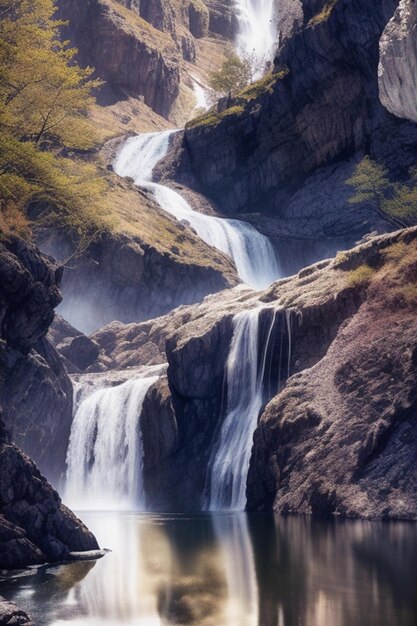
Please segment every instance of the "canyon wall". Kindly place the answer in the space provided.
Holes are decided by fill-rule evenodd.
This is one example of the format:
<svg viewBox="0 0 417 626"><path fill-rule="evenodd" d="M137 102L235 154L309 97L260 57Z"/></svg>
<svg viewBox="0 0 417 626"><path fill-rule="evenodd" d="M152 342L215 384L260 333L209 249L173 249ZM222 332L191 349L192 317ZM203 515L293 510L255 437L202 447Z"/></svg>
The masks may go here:
<svg viewBox="0 0 417 626"><path fill-rule="evenodd" d="M51 479L58 483L64 469L66 450L72 419L72 386L61 360L54 348L45 338L54 317L54 309L61 300L59 287L63 271L56 262L41 255L36 247L13 237L8 239L3 238L0 244L0 317L1 321L0 336L0 403L4 412L4 420L13 440L38 463L42 471Z"/></svg>
<svg viewBox="0 0 417 626"><path fill-rule="evenodd" d="M134 366L168 362L168 373L147 394L140 418L144 450L144 477L148 508L162 510L200 510L207 492L207 472L211 453L227 413L225 371L233 333L232 320L238 314L261 307L258 344L267 364L263 381L263 407L255 436L247 488L248 510L333 514L353 517L416 519L414 440L409 434L414 429L416 380L414 371L415 303L417 229L411 229L374 239L344 254L305 269L294 277L277 282L260 295L243 286L206 298L201 305L180 308L169 316L141 324L112 324L91 337L100 347L100 356L88 371L119 370L126 373Z"/></svg>
<svg viewBox="0 0 417 626"><path fill-rule="evenodd" d="M291 4L291 10L281 25L282 37L272 74L222 105L188 124L182 138L178 139L161 170L161 177L176 179L210 197L224 214L243 217L274 237L278 245L287 243L300 248L321 243L326 250L333 241L335 250L343 245L350 246L368 232L386 232L396 227L388 216L381 216L372 200L353 207L348 201L354 191L347 182L365 153L386 166L394 180L404 175L413 164L417 134L415 126L390 114L380 103L378 81L379 41L398 4L397 0L386 0L376 5L374 1L339 0L325 4L306 0Z"/></svg>

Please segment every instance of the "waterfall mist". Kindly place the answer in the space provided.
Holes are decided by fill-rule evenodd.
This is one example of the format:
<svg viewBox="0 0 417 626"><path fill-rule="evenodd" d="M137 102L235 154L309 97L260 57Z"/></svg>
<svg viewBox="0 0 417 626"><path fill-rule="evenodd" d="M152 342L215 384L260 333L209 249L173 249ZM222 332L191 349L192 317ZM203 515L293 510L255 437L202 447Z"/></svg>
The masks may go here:
<svg viewBox="0 0 417 626"><path fill-rule="evenodd" d="M156 164L168 153L170 138L177 131L166 131L159 133L148 133L129 138L122 147L114 163L114 169L119 176L132 177L135 184L151 191L160 207L180 221L185 221L195 230L199 237L209 245L218 249L233 258L239 277L247 284L256 289L264 289L281 275L274 249L269 239L249 224L238 220L214 217L194 211L190 204L176 191L164 185L152 181L152 174Z"/></svg>

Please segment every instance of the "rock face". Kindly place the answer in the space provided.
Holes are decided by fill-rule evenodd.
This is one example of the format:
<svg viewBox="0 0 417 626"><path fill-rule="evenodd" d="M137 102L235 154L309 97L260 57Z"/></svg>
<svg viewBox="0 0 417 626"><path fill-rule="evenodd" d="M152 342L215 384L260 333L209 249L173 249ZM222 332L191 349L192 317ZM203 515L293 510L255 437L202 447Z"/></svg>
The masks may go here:
<svg viewBox="0 0 417 626"><path fill-rule="evenodd" d="M198 302L208 293L216 292L238 283L237 274L229 257L209 247L181 224L167 222L171 231L167 234L173 241L171 249L162 246L164 231L155 234L155 246L140 237L119 233L104 233L83 252L74 265L66 270L62 284L64 300L59 310L62 315L81 331L90 333L115 320L128 323L159 316L182 304ZM50 240L46 243L39 242L43 249L63 259L70 256L74 250L68 239L62 242ZM59 351L72 361L68 351L73 349L69 347ZM73 363L78 367L86 363Z"/></svg>
<svg viewBox="0 0 417 626"><path fill-rule="evenodd" d="M204 0L209 10L209 28L211 32L219 34L229 39L233 39L237 32L237 21L234 0Z"/></svg>
<svg viewBox="0 0 417 626"><path fill-rule="evenodd" d="M380 250L369 267L373 267L366 291L366 299L355 315L346 319L325 356L313 367L290 378L284 391L267 405L256 434L248 488L248 505L251 510L270 510L324 515L333 514L351 517L417 519L415 496L417 474L415 428L417 416L416 395L416 345L417 331L414 296L417 278L415 230L410 241L406 235L399 236L394 244Z"/></svg>
<svg viewBox="0 0 417 626"><path fill-rule="evenodd" d="M417 6L414 0L401 0L397 10L385 29L380 42L379 85L381 102L389 111L400 118L405 118L417 123L417 80L416 76L417 58Z"/></svg>
<svg viewBox="0 0 417 626"><path fill-rule="evenodd" d="M82 65L95 67L97 75L108 83L109 90L113 93L106 92L109 99L117 100L129 95L137 97L142 96L146 104L162 116L167 116L179 92L180 71L175 45L170 37L159 31L113 0L92 0L75 2L66 0L59 0L59 16L69 22L64 34L79 51L79 61Z"/></svg>
<svg viewBox="0 0 417 626"><path fill-rule="evenodd" d="M277 219L277 239L298 242L339 240L349 247L364 234L374 231L382 233L393 229L393 224L381 220L372 204L361 207L352 233L352 215L348 200L353 190L346 184L356 160L367 153L387 166L394 177L412 165L417 135L415 127L390 115L380 104L378 86L379 40L398 3L397 0L376 3L371 1L339 0L326 4L305 0L293 4L293 11L282 26L283 32L282 43L275 60L274 73L228 103L225 111L209 113L187 125L182 142L177 142L166 162L165 177L176 179L210 197L226 215L260 214ZM318 195L318 180L329 192ZM312 226L315 237L308 235Z"/></svg>
<svg viewBox="0 0 417 626"><path fill-rule="evenodd" d="M23 611L19 609L13 602L9 602L5 600L0 597L0 626L34 626L34 625L30 617Z"/></svg>
<svg viewBox="0 0 417 626"><path fill-rule="evenodd" d="M78 59L81 65L95 67L97 76L106 82L106 86L100 91L99 100L101 104L108 105L129 97L142 99L155 112L168 119L177 119L177 99L190 98L189 90L191 85L186 61L195 65L197 70L204 67L205 59L200 63L198 39L207 38L210 29L216 34L220 33L225 37L231 37L233 30L231 26L233 10L230 2L211 2L207 5L201 0L58 0L59 17L69 22L62 33L78 50ZM180 102L179 108L186 105Z"/></svg>
<svg viewBox="0 0 417 626"><path fill-rule="evenodd" d="M89 370L123 369L168 361L167 380L162 377L146 397L141 418L144 455L144 476L149 508L171 510L200 510L207 485L207 471L210 454L225 416L225 369L231 343L233 316L240 312L261 307L258 343L268 365L263 382L265 406L255 436L247 492L249 510L334 514L357 517L417 519L415 492L417 470L414 439L416 408L415 346L417 335L414 296L417 282L417 228L373 239L351 251L305 269L296 276L278 282L260 295L242 286L207 298L199 306L181 307L168 317L141 324L113 324L92 336L102 349L98 361Z"/></svg>
<svg viewBox="0 0 417 626"><path fill-rule="evenodd" d="M33 462L8 440L1 422L0 443L0 569L14 569L30 565L51 562L64 561L73 552L99 549L95 538L75 515L63 505L57 493L40 473Z"/></svg>
<svg viewBox="0 0 417 626"><path fill-rule="evenodd" d="M72 385L57 353L45 337L54 316L54 308L61 300L59 286L62 276L62 271L57 264L42 256L37 248L16 238L2 239L0 246L0 404L4 410L6 425L14 441L35 459L44 472L54 481L58 481L64 468L66 449L72 418Z"/></svg>

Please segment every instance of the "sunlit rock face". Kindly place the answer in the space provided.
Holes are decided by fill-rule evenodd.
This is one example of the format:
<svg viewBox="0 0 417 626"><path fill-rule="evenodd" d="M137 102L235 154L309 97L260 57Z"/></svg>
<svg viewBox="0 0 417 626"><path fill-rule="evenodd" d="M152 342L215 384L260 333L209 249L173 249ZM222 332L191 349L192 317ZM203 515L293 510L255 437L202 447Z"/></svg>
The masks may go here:
<svg viewBox="0 0 417 626"><path fill-rule="evenodd" d="M417 123L417 4L412 0L401 0L395 14L388 24L382 36L380 44L379 84L381 102L390 112L401 118L406 118Z"/></svg>
<svg viewBox="0 0 417 626"><path fill-rule="evenodd" d="M272 510L283 513L333 514L350 517L417 519L416 498L417 473L415 432L417 416L416 393L417 386L415 345L417 333L414 292L416 285L416 230L393 238L391 246L368 250L368 267L374 276L366 290L366 299L355 314L349 317L340 328L324 357L312 367L290 377L285 389L266 406L255 435L254 450L248 482L248 506L250 510ZM356 258L351 254L350 263Z"/></svg>
<svg viewBox="0 0 417 626"><path fill-rule="evenodd" d="M16 238L3 239L0 248L0 314L2 321L0 333L0 403L4 410L4 419L14 441L37 462L50 479L58 481L64 469L66 449L72 418L72 386L58 354L45 337L54 316L54 308L61 300L59 286L63 273L56 263L41 255L37 248Z"/></svg>

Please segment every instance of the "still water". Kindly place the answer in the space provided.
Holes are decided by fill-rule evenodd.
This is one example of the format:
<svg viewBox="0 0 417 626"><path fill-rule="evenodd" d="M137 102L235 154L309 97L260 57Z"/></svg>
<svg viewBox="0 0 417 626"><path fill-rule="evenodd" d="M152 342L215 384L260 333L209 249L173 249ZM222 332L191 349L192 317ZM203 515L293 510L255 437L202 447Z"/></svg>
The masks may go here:
<svg viewBox="0 0 417 626"><path fill-rule="evenodd" d="M96 534L101 545L113 551L97 563L78 563L41 569L38 573L0 584L0 593L30 612L40 626L159 626L163 625L234 626L416 626L417 619L417 525L403 523L327 522L295 517L285 518L269 516L237 514L186 516L102 513L82 513L83 519Z"/></svg>

